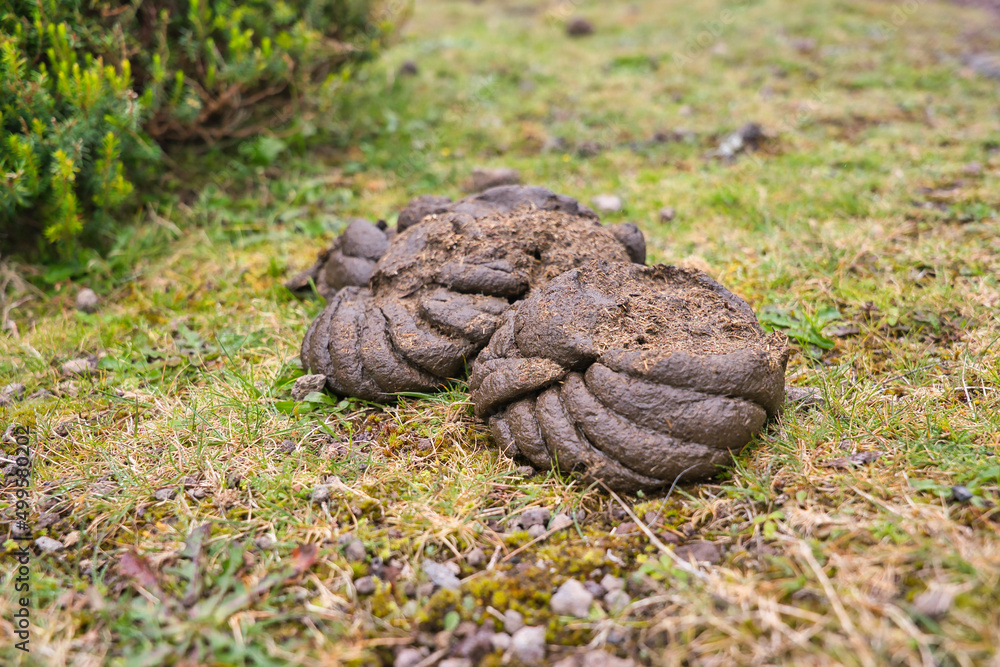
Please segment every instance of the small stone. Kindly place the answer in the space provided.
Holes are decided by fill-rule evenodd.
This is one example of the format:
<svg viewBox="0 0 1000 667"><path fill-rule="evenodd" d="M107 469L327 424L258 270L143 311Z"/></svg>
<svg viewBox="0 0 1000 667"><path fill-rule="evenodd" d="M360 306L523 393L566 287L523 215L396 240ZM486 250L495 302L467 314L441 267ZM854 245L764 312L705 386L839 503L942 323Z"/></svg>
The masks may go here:
<svg viewBox="0 0 1000 667"><path fill-rule="evenodd" d="M422 564L422 569L432 583L439 587L451 590L459 590L461 583L457 576L446 566L431 560L425 560Z"/></svg>
<svg viewBox="0 0 1000 667"><path fill-rule="evenodd" d="M57 540L43 536L36 539L34 543L42 552L49 553L55 552L61 550L63 547L63 543Z"/></svg>
<svg viewBox="0 0 1000 667"><path fill-rule="evenodd" d="M513 609L508 609L504 614L504 629L508 634L512 635L525 626L523 615L519 612Z"/></svg>
<svg viewBox="0 0 1000 667"><path fill-rule="evenodd" d="M977 161L974 161L969 163L964 166L963 170L966 175L972 176L976 176L982 174L983 170L983 164Z"/></svg>
<svg viewBox="0 0 1000 667"><path fill-rule="evenodd" d="M425 582L427 583L420 584L417 588L417 598L428 598L433 594L435 586L433 582Z"/></svg>
<svg viewBox="0 0 1000 667"><path fill-rule="evenodd" d="M674 220L676 216L676 212L674 207L665 207L659 210L659 218L661 222L665 223L670 222Z"/></svg>
<svg viewBox="0 0 1000 667"><path fill-rule="evenodd" d="M88 288L83 288L78 293L76 299L76 309L85 313L93 313L97 311L99 306L99 300L97 294L92 290Z"/></svg>
<svg viewBox="0 0 1000 667"><path fill-rule="evenodd" d="M467 658L450 658L441 661L438 665L438 667L472 667L472 661Z"/></svg>
<svg viewBox="0 0 1000 667"><path fill-rule="evenodd" d="M573 519L568 515L564 513L560 513L553 516L550 526L550 530L560 530L569 527L573 525Z"/></svg>
<svg viewBox="0 0 1000 667"><path fill-rule="evenodd" d="M535 539L539 538L547 532L544 526L540 525L535 525L530 527L527 531L530 538Z"/></svg>
<svg viewBox="0 0 1000 667"><path fill-rule="evenodd" d="M274 543L273 539L269 536L263 535L255 538L254 542L258 549L265 551L270 549L273 547Z"/></svg>
<svg viewBox="0 0 1000 667"><path fill-rule="evenodd" d="M408 647L400 650L397 654L393 663L393 667L414 667L424 659L424 655L419 649Z"/></svg>
<svg viewBox="0 0 1000 667"><path fill-rule="evenodd" d="M800 387L786 386L785 393L786 401L794 404L797 409L807 411L816 408L821 408L825 406L825 401L819 389L814 387Z"/></svg>
<svg viewBox="0 0 1000 667"><path fill-rule="evenodd" d="M474 192L481 192L490 188L508 185L517 185L521 183L521 175L518 170L510 168L474 168L471 179L467 189Z"/></svg>
<svg viewBox="0 0 1000 667"><path fill-rule="evenodd" d="M241 485L243 480L242 475L236 472L228 473L225 485L227 489L238 489Z"/></svg>
<svg viewBox="0 0 1000 667"><path fill-rule="evenodd" d="M310 496L312 502L316 504L321 504L327 502L331 496L331 490L329 486L324 485L320 485L315 487Z"/></svg>
<svg viewBox="0 0 1000 667"><path fill-rule="evenodd" d="M916 596L913 601L914 608L920 613L932 619L939 619L946 615L952 605L954 598L954 593L948 590L938 589L929 589L924 592Z"/></svg>
<svg viewBox="0 0 1000 667"><path fill-rule="evenodd" d="M525 626L512 635L510 644L510 650L516 658L526 665L539 665L544 663L547 649L545 641L545 627L537 626Z"/></svg>
<svg viewBox="0 0 1000 667"><path fill-rule="evenodd" d="M618 589L609 592L603 597L605 608L609 613L616 614L625 609L631 602L631 597L624 590Z"/></svg>
<svg viewBox="0 0 1000 667"><path fill-rule="evenodd" d="M594 597L580 582L574 579L567 579L550 599L550 607L553 613L564 616L573 616L579 618L587 618Z"/></svg>
<svg viewBox="0 0 1000 667"><path fill-rule="evenodd" d="M537 471L532 466L524 465L525 466L520 466L515 469L515 474L524 478L529 478L534 476Z"/></svg>
<svg viewBox="0 0 1000 667"><path fill-rule="evenodd" d="M46 389L42 388L35 391L31 394L27 396L27 400L49 400L55 398L54 394L50 391Z"/></svg>
<svg viewBox="0 0 1000 667"><path fill-rule="evenodd" d="M722 553L720 548L716 545L710 542L695 542L680 546L675 549L675 555L681 560L686 562L692 559L698 562L703 562L711 564L718 563L722 558Z"/></svg>
<svg viewBox="0 0 1000 667"><path fill-rule="evenodd" d="M355 562L361 562L365 561L367 554L363 542L359 539L354 539L345 546L344 550L344 554L348 561Z"/></svg>
<svg viewBox="0 0 1000 667"><path fill-rule="evenodd" d="M279 446L280 451L284 454L289 454L294 453L297 447L296 443L294 441L285 439L281 442Z"/></svg>
<svg viewBox="0 0 1000 667"><path fill-rule="evenodd" d="M158 490L154 492L154 498L159 501L164 501L172 499L177 495L177 490L171 487L167 487Z"/></svg>
<svg viewBox="0 0 1000 667"><path fill-rule="evenodd" d="M635 662L631 659L622 659L602 651L592 651L582 656L578 663L580 667L635 667Z"/></svg>
<svg viewBox="0 0 1000 667"><path fill-rule="evenodd" d="M356 590L359 595L370 595L375 592L376 588L374 578L370 576L366 576L358 578L353 582Z"/></svg>
<svg viewBox="0 0 1000 667"><path fill-rule="evenodd" d="M566 25L566 31L569 36L576 37L588 36L594 33L594 27L592 23L583 17L577 16L570 19Z"/></svg>
<svg viewBox="0 0 1000 667"><path fill-rule="evenodd" d="M19 382L12 382L4 387L0 392L0 406L6 405L10 403L22 400L26 391L25 385Z"/></svg>
<svg viewBox="0 0 1000 667"><path fill-rule="evenodd" d="M297 378L293 386L291 393L293 400L298 401L303 401L305 397L311 393L323 391L326 383L326 376L322 374L314 374L310 375L305 375Z"/></svg>
<svg viewBox="0 0 1000 667"><path fill-rule="evenodd" d="M951 488L952 493L952 497L956 502L965 503L969 502L974 498L974 494L965 486L961 485L956 485Z"/></svg>
<svg viewBox="0 0 1000 667"><path fill-rule="evenodd" d="M607 591L624 590L624 581L622 578L616 577L610 574L606 574L601 580L600 583Z"/></svg>
<svg viewBox="0 0 1000 667"><path fill-rule="evenodd" d="M583 582L584 587L596 598L602 598L607 593L606 589L597 582L591 580L587 580Z"/></svg>
<svg viewBox="0 0 1000 667"><path fill-rule="evenodd" d="M505 651L510 647L511 637L507 632L500 632L492 635L491 640L491 644L496 651Z"/></svg>
<svg viewBox="0 0 1000 667"><path fill-rule="evenodd" d="M470 567L477 568L481 566L486 560L485 552L477 546L466 555L466 561Z"/></svg>
<svg viewBox="0 0 1000 667"><path fill-rule="evenodd" d="M419 68L416 62L411 60L407 60L401 64L398 70L398 74L401 76L416 76L419 72Z"/></svg>
<svg viewBox="0 0 1000 667"><path fill-rule="evenodd" d="M544 526L549 522L551 514L549 510L545 508L532 508L522 512L519 518L521 526L526 529L536 525Z"/></svg>
<svg viewBox="0 0 1000 667"><path fill-rule="evenodd" d="M616 195L610 194L603 194L595 196L591 201L597 211L603 213L616 213L622 211L624 207L623 200Z"/></svg>
<svg viewBox="0 0 1000 667"><path fill-rule="evenodd" d="M96 372L97 368L96 360L89 358L80 358L68 361L62 364L61 371L64 376L88 376Z"/></svg>

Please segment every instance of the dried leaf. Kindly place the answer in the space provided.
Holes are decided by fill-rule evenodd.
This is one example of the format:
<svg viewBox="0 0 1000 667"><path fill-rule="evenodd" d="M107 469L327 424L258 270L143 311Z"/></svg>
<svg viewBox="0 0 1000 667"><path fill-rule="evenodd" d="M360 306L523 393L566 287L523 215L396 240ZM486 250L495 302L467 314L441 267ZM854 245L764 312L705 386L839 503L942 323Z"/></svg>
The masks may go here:
<svg viewBox="0 0 1000 667"><path fill-rule="evenodd" d="M159 597L163 598L163 593L160 587L155 574L146 559L135 552L130 550L123 555L120 560L118 569L121 574L132 579L139 586L155 594Z"/></svg>

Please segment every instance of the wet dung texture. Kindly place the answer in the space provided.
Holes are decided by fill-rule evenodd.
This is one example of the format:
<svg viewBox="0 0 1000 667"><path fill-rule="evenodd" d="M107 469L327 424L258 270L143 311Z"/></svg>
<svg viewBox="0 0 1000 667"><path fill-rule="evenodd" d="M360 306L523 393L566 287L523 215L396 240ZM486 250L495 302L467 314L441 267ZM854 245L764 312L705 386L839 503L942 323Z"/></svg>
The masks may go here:
<svg viewBox="0 0 1000 667"><path fill-rule="evenodd" d="M784 397L784 374L789 352L784 334L765 334L748 305L700 271L661 265L651 267L599 260L565 272L505 312L500 325L472 367L469 385L477 415L488 419L495 441L509 455L522 454L538 467L578 472L615 490L632 491L668 485L680 476L685 482L715 475L778 411Z"/></svg>
<svg viewBox="0 0 1000 667"><path fill-rule="evenodd" d="M304 292L311 289L311 284L315 284L317 290L327 301L343 287L367 285L377 261L385 253L396 233L382 222L374 224L362 219L351 220L344 231L331 246L320 253L315 264L286 282L285 286L293 292Z"/></svg>
<svg viewBox="0 0 1000 667"><path fill-rule="evenodd" d="M604 227L591 210L572 199L539 187L504 186L449 204L444 212L432 213L394 236L382 252L365 287L351 285L335 293L327 307L304 336L301 359L310 372L326 374L328 388L337 393L377 401L388 400L393 393L429 391L439 387L448 379L460 377L494 332L503 314L516 302L565 271L600 258L627 265L632 260L644 260L644 238L635 226ZM362 244L346 241L347 232L338 241L342 256ZM443 205L426 199L413 208ZM541 375L553 369L538 368ZM363 247L374 251L375 243Z"/></svg>

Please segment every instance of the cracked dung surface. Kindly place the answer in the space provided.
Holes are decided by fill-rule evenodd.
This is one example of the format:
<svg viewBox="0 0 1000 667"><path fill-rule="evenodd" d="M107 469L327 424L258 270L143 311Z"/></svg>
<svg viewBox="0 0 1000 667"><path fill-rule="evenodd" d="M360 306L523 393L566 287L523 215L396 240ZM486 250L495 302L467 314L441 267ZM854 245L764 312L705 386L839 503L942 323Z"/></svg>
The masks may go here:
<svg viewBox="0 0 1000 667"><path fill-rule="evenodd" d="M502 322L473 366L469 384L477 415L488 418L495 441L510 455L521 453L538 467L577 471L616 490L632 491L667 485L680 475L685 482L712 475L756 435L781 406L784 394L784 373L788 354L787 339L781 334L764 334L748 304L699 271L661 265L650 267L602 260L565 272L504 313Z"/></svg>
<svg viewBox="0 0 1000 667"><path fill-rule="evenodd" d="M430 215L396 235L377 263L366 288L354 286L338 294L310 328L303 342L302 361L313 372L326 374L331 391L371 400L386 400L394 393L428 391L464 374L465 368L491 337L502 314L515 302L564 271L601 257L627 264L645 243L636 227L605 228L590 210L571 199L537 187L508 186L494 189L452 204L446 213Z"/></svg>

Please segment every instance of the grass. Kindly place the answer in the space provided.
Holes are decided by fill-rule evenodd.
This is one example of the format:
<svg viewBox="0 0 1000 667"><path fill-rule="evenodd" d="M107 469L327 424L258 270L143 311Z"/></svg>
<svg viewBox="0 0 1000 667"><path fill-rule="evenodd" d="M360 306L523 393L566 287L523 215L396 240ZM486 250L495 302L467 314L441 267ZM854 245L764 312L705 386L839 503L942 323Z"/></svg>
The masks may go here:
<svg viewBox="0 0 1000 667"><path fill-rule="evenodd" d="M31 654L15 650L13 569L0 578L0 659L6 664L390 664L398 647L453 642L460 621L492 624L493 610L517 609L546 629L552 660L589 644L649 664L993 664L1000 644L1000 326L997 87L964 66L966 55L1000 50L993 15L931 2L779 2L481 3L429 0L421 2L399 45L339 88L321 114L303 118L295 133L265 139L238 152L174 156L185 178L164 178L173 203L152 209L105 260L70 268L4 264L0 353L0 385L15 380L59 395L0 406L0 423L29 425L33 452L32 526L66 546L31 560ZM701 267L752 304L765 325L786 330L794 342L788 382L820 390L823 408L788 412L739 456L735 469L711 483L621 500L555 473L526 478L491 446L486 430L472 418L464 387L383 407L339 399L290 400L299 341L320 303L298 301L280 287L283 277L308 264L350 217L388 218L417 193L461 194L462 181L479 165L517 167L526 180L587 200L601 192L621 195L627 208L607 221L635 220L648 236L652 260ZM546 602L558 583L599 570L627 577L633 604L618 614L593 609L590 619L554 618ZM495 521L533 506L578 513L575 526L532 543L526 532L497 534ZM709 156L725 136L752 120L769 135L760 148L728 162ZM722 559L693 573L670 557L673 543L714 542ZM460 565L461 591L419 589L426 558ZM96 375L66 380L59 365L90 353L101 358ZM100 291L104 307L92 316L73 310L74 293L84 283ZM560 26L574 12L592 19L597 34L570 41ZM341 552L346 534L363 540L367 561L350 563ZM352 580L375 574L375 594L357 596ZM493 569L471 566L466 557L479 546ZM415 78L395 74L407 59L420 66ZM956 484L973 493L966 503L951 499ZM848 458L867 451L879 458L853 466Z"/></svg>

